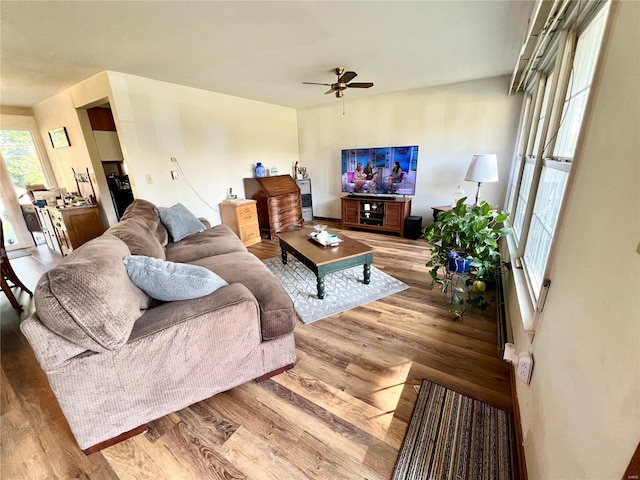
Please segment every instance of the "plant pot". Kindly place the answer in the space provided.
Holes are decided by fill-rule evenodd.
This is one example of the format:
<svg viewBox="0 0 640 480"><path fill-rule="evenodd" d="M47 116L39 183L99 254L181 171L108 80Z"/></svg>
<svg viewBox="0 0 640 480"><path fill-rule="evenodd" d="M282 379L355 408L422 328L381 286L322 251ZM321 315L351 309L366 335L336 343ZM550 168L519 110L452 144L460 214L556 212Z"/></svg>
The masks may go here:
<svg viewBox="0 0 640 480"><path fill-rule="evenodd" d="M448 254L448 268L450 272L464 274L469 272L470 266L472 260L463 256L457 252L453 251Z"/></svg>

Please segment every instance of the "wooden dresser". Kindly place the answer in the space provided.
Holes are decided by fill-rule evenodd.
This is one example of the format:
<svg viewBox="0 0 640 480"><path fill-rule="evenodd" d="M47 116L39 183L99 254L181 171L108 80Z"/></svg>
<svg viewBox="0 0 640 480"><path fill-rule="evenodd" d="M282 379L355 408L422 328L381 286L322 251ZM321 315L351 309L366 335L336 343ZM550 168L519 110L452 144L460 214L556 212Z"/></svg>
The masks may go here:
<svg viewBox="0 0 640 480"><path fill-rule="evenodd" d="M222 223L230 227L242 241L246 247L261 242L260 231L256 206L257 202L254 200L245 200L238 202L224 202L219 204Z"/></svg>
<svg viewBox="0 0 640 480"><path fill-rule="evenodd" d="M41 208L39 214L39 218L43 225L45 237L49 232L53 245L48 245L66 257L72 250L100 235L104 232L104 228L101 215L98 206L85 206L81 207L72 207L61 209L50 207Z"/></svg>
<svg viewBox="0 0 640 480"><path fill-rule="evenodd" d="M251 198L257 201L257 207L260 230L268 234L269 239L274 238L275 234L292 226L304 226L300 188L289 174L269 177L259 178L244 178L244 185L246 198Z"/></svg>

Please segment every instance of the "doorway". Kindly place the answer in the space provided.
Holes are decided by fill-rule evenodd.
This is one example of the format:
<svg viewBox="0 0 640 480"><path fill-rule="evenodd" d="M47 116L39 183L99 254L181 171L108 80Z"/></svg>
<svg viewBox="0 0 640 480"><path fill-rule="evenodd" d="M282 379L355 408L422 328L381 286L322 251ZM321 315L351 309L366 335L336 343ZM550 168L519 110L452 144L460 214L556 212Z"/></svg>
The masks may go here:
<svg viewBox="0 0 640 480"><path fill-rule="evenodd" d="M23 212L22 205L32 205L32 199L30 193L30 189L44 189L50 186L39 151L37 138L38 130L28 129L1 129L0 134L0 185L2 192L0 196L0 212L3 222L3 228L6 250L12 250L33 246L35 238L33 230L28 228L25 219L29 212Z"/></svg>
<svg viewBox="0 0 640 480"><path fill-rule="evenodd" d="M117 220L119 221L127 207L133 202L134 198L127 170L116 129L114 119L109 104L87 109L88 118L91 126L104 173Z"/></svg>

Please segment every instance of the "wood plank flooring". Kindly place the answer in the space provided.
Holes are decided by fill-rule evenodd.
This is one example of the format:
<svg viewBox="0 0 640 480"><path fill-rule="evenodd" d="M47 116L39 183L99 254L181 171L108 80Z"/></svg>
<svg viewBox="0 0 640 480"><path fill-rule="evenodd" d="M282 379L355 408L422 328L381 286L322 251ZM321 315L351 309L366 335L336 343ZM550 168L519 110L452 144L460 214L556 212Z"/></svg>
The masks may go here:
<svg viewBox="0 0 640 480"><path fill-rule="evenodd" d="M33 352L18 328L20 318L3 294L1 300L1 430L0 477L4 479L192 479L315 480L390 479L417 395L415 387L425 378L512 412L512 405L508 364L497 357L497 328L494 318L470 311L457 321L447 312L448 298L435 287L432 291L426 266L428 247L425 241L354 230L340 231L339 224L329 222L329 228L374 246L374 266L408 284L410 289L309 325L298 323L295 330L298 360L294 369L262 383L250 382L152 422L148 432L87 457L78 448ZM13 268L28 287L34 287L40 275L61 260L42 246L31 249L33 255L12 260ZM249 249L262 260L279 254L277 240L265 240ZM26 295L17 294L27 313L33 309L32 300Z"/></svg>

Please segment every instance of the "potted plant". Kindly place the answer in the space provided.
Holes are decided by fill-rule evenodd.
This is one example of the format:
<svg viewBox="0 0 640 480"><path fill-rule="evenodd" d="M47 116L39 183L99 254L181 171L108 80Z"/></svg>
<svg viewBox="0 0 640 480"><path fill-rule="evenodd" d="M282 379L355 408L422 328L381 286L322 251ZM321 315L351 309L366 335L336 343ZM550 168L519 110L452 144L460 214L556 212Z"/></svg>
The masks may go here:
<svg viewBox="0 0 640 480"><path fill-rule="evenodd" d="M512 230L501 225L510 215L505 212L499 212L496 207L483 202L476 206L465 205L466 197L460 199L451 210L440 212L435 223L423 229L423 236L431 245L431 259L427 262L433 282L439 284L445 293L451 287L452 301L449 310L457 316L462 316L465 299L460 295L467 291L466 305L478 306L483 312L494 299L486 298L487 287L495 286L497 276L503 267L508 269L509 265L502 262L497 241ZM461 274L464 278L464 288L460 286Z"/></svg>

